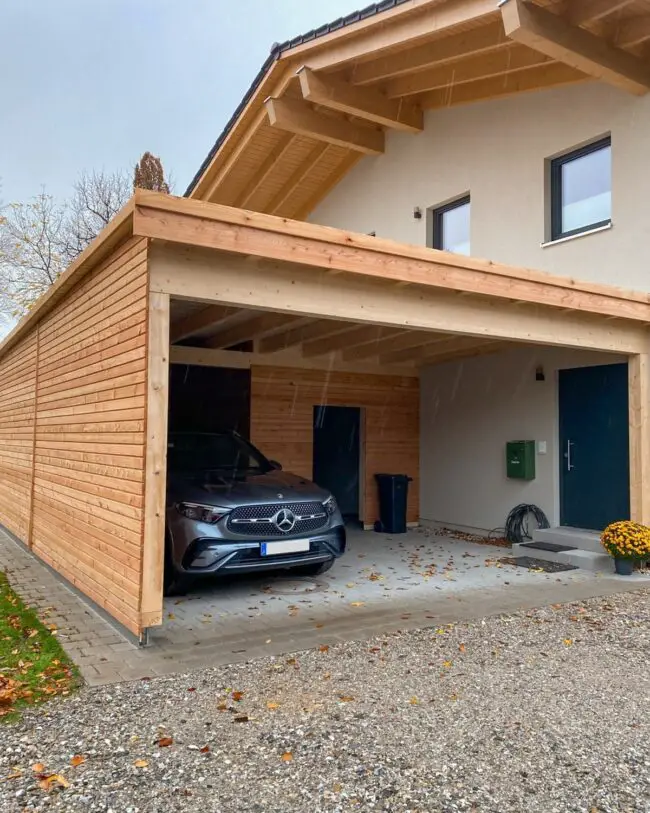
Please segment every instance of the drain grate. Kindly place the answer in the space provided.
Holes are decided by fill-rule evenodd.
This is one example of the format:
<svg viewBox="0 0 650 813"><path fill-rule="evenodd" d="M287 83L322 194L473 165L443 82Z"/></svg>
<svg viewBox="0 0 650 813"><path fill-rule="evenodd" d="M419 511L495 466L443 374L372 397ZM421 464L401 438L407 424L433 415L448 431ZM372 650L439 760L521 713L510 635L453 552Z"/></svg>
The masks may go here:
<svg viewBox="0 0 650 813"><path fill-rule="evenodd" d="M521 547L546 551L551 552L564 552L578 549L574 546L568 546L545 542L533 542L529 543L523 543Z"/></svg>
<svg viewBox="0 0 650 813"><path fill-rule="evenodd" d="M547 573L552 573L575 570L579 568L574 566L545 560L537 559L533 557L524 556L522 557L506 557L500 560L502 563L527 568L525 569L538 571L541 570Z"/></svg>

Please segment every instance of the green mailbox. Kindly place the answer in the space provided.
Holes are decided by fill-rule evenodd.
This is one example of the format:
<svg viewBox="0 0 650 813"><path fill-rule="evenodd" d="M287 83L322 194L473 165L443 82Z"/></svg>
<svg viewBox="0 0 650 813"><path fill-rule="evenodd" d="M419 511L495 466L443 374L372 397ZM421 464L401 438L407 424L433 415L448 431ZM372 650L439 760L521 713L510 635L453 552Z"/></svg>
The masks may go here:
<svg viewBox="0 0 650 813"><path fill-rule="evenodd" d="M511 441L506 443L506 459L507 477L514 479L532 480L535 479L535 441L531 440L523 441Z"/></svg>

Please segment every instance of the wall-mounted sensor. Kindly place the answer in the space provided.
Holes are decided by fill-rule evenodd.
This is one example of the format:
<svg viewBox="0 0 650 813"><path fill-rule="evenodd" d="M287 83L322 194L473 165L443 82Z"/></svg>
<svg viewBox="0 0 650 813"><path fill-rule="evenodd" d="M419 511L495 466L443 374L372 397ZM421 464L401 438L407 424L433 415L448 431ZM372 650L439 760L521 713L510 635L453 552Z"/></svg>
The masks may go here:
<svg viewBox="0 0 650 813"><path fill-rule="evenodd" d="M414 219L418 220L422 219L422 211L420 207L416 206L413 211L413 215Z"/></svg>
<svg viewBox="0 0 650 813"><path fill-rule="evenodd" d="M544 369L541 365L536 368L535 379L537 381L545 381L545 374Z"/></svg>

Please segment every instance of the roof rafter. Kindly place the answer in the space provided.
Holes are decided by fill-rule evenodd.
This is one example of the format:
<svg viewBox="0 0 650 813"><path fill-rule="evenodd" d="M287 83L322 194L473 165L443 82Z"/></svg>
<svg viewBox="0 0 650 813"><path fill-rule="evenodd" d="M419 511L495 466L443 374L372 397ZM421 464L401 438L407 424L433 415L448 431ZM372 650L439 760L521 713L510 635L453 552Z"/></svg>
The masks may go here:
<svg viewBox="0 0 650 813"><path fill-rule="evenodd" d="M368 88L362 89L335 78L318 75L304 65L298 72L302 93L305 100L349 115L353 115L386 127L413 132L420 132L423 128L423 114L421 109L409 102L391 100L378 90Z"/></svg>
<svg viewBox="0 0 650 813"><path fill-rule="evenodd" d="M303 344L302 353L304 357L311 357L323 355L358 345L370 343L390 337L397 336L403 333L403 329L375 326L362 326L340 335L333 336L326 340L319 340Z"/></svg>
<svg viewBox="0 0 650 813"><path fill-rule="evenodd" d="M171 325L170 334L170 339L171 343L177 342L189 337L201 331L214 326L238 312L238 309L230 307L218 305L214 305L205 308L182 319L178 322Z"/></svg>
<svg viewBox="0 0 650 813"><path fill-rule="evenodd" d="M572 0L567 10L567 17L570 22L577 25L603 19L619 11L632 3L633 0Z"/></svg>
<svg viewBox="0 0 650 813"><path fill-rule="evenodd" d="M622 48L635 46L650 39L650 16L637 17L635 16L621 21L617 23L612 32L613 38L617 46Z"/></svg>
<svg viewBox="0 0 650 813"><path fill-rule="evenodd" d="M311 324L300 327L291 328L259 341L258 352L263 353L272 353L291 348L309 341L320 340L357 329L355 323L318 320Z"/></svg>
<svg viewBox="0 0 650 813"><path fill-rule="evenodd" d="M388 352L380 356L380 364L387 364L414 362L421 362L439 357L446 357L452 354L460 353L482 347L487 343L493 344L487 339L468 336L456 336L447 340L410 348Z"/></svg>
<svg viewBox="0 0 650 813"><path fill-rule="evenodd" d="M301 320L303 318L279 313L263 313L253 318L229 327L226 327L215 335L210 337L206 342L206 346L210 348L221 349L259 338L287 325Z"/></svg>
<svg viewBox="0 0 650 813"><path fill-rule="evenodd" d="M501 9L505 32L510 38L579 70L586 74L637 95L644 95L650 88L650 67L638 58L609 44L600 38L539 7L526 4L521 0L506 0Z"/></svg>
<svg viewBox="0 0 650 813"><path fill-rule="evenodd" d="M380 130L361 126L349 121L325 115L316 111L306 102L294 99L282 98L271 98L266 100L265 105L271 125L287 131L371 155L381 154L384 150L384 133Z"/></svg>

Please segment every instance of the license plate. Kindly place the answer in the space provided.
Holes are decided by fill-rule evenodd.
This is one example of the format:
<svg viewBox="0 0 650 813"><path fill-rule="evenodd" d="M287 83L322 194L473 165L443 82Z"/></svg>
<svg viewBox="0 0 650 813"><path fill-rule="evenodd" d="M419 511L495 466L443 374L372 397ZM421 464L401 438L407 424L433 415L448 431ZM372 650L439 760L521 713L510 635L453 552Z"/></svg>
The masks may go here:
<svg viewBox="0 0 650 813"><path fill-rule="evenodd" d="M261 556L269 556L281 554L301 552L309 551L310 547L310 540L285 540L281 541L265 542L261 543Z"/></svg>

